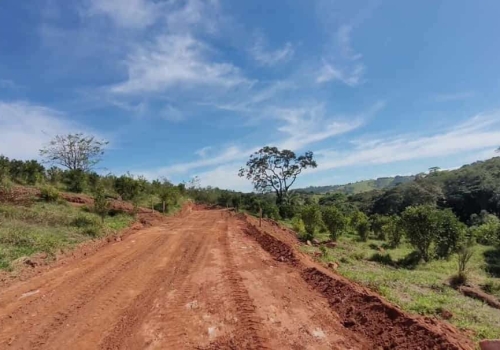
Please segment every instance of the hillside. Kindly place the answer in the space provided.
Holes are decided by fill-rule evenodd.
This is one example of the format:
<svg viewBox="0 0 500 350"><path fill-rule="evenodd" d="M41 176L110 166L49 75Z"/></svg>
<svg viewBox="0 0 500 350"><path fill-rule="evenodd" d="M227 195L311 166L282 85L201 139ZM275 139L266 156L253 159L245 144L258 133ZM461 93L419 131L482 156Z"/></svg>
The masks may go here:
<svg viewBox="0 0 500 350"><path fill-rule="evenodd" d="M416 176L397 176L395 177L383 177L375 179L359 181L342 185L320 186L312 186L305 188L295 190L295 191L308 193L321 194L339 192L347 194L356 194L376 190L388 189L400 184L409 182L414 180Z"/></svg>

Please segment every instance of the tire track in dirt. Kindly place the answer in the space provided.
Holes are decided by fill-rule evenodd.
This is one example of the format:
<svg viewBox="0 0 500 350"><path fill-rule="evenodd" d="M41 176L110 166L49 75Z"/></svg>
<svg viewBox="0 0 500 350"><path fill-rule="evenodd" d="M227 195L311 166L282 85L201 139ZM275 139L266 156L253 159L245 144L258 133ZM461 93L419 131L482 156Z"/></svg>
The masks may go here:
<svg viewBox="0 0 500 350"><path fill-rule="evenodd" d="M29 349L40 348L47 343L48 339L53 335L53 331L58 328L69 322L71 317L77 317L80 310L93 300L93 296L102 293L112 283L114 279L119 278L121 273L129 269L138 262L149 256L153 255L165 241L167 237L160 237L155 240L140 254L132 254L132 257L128 256L126 260L116 265L111 269L107 269L105 274L101 274L96 278L78 287L76 295L72 296L70 304L66 304L61 310L57 312L53 319L37 329L35 333L30 335L30 339Z"/></svg>
<svg viewBox="0 0 500 350"><path fill-rule="evenodd" d="M161 343L161 348L174 349L186 348L190 342L187 332L189 325L187 321L191 316L186 313L187 298L193 295L193 285L189 279L192 273L201 267L202 262L205 261L210 240L210 236L202 235L195 231L200 229L192 225L185 225L179 229L179 247L173 252L168 265L171 268L165 268L158 271L145 289L145 292L138 295L129 308L120 316L120 320L101 343L100 348L104 349L153 348ZM153 336L151 339L145 339L142 328L151 319L156 318L156 324L161 323L161 328L152 329ZM165 295L171 295L167 302L163 300ZM194 214L193 221L198 215Z"/></svg>
<svg viewBox="0 0 500 350"><path fill-rule="evenodd" d="M9 328L5 327L4 329L24 329L23 333L28 334L20 339L10 338L0 338L0 344L4 343L30 349L43 347L54 334L59 327L69 323L71 318L76 317L81 313L87 304L93 301L95 297L107 289L114 280L120 278L138 264L154 256L154 252L158 250L167 240L169 236L163 235L141 243L140 247L134 244L127 252L120 251L111 255L115 258L110 261L107 254L87 269L80 270L75 274L59 283L55 289L51 290L47 288L48 294L43 294L26 305L25 303L2 319L1 326L9 321ZM34 315L53 315L39 320L31 321ZM13 318L16 322L12 322Z"/></svg>
<svg viewBox="0 0 500 350"><path fill-rule="evenodd" d="M226 219L223 229L223 235L219 238L219 242L222 246L226 269L224 275L231 291L230 296L236 308L236 315L238 319L237 327L231 337L220 339L212 343L207 349L217 349L226 350L237 349L260 350L269 349L263 336L261 330L262 322L255 312L256 308L253 301L250 297L241 277L238 272L235 264L232 250L230 248L228 232L229 226Z"/></svg>

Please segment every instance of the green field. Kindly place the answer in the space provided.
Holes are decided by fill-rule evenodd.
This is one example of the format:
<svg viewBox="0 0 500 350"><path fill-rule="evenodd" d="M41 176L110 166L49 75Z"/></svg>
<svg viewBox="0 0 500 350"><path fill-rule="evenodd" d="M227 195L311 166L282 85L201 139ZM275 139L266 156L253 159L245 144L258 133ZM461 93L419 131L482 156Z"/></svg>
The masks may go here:
<svg viewBox="0 0 500 350"><path fill-rule="evenodd" d="M474 339L500 338L500 310L495 309L479 301L464 296L448 285L449 278L457 272L457 262L454 256L448 260L437 260L425 264L421 263L413 267L410 261L404 260L412 251L411 247L404 245L395 249L388 249L384 241L372 240L365 242L360 242L357 236L348 234L341 237L336 248L326 250L326 255L319 259L326 263L332 261L339 263L338 272L350 279L368 287L409 312L423 315L440 316L443 310L451 312L454 316L448 321L461 329L471 331ZM500 250L492 247L477 245L467 271L469 283L477 286L481 286L490 293L500 298L500 275L491 275L484 272L489 269L498 272L497 268L500 264ZM305 246L302 248L308 252L320 251L320 248ZM400 266L406 261L407 268L390 266L399 262ZM326 239L326 234L318 237Z"/></svg>
<svg viewBox="0 0 500 350"><path fill-rule="evenodd" d="M134 218L127 214L120 214L106 217L103 224L99 215L90 212L85 208L78 208L65 203L53 203L37 202L29 206L16 206L8 204L0 204L0 269L11 270L18 259L38 253L45 253L48 258L54 257L57 252L70 248L84 241L112 234L127 227L133 222Z"/></svg>

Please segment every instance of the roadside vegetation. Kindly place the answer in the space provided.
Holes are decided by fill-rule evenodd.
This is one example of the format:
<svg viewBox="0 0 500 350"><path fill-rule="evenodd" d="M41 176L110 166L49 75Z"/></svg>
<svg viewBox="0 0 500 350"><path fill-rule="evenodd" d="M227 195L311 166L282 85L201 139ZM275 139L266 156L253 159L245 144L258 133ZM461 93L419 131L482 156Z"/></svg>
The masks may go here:
<svg viewBox="0 0 500 350"><path fill-rule="evenodd" d="M41 162L34 160L25 161L12 159L0 154L0 269L12 269L18 259L25 258L39 253L48 258L54 257L59 251L69 248L83 241L112 234L130 225L135 219L133 213L122 213L111 210L110 200L115 199L131 202L137 212L139 207L149 208L168 215L179 209L188 195L184 184L174 185L166 179L160 179L149 181L143 177L128 173L120 176L99 174L94 170L104 153L107 142L82 134L57 135L40 153L45 161ZM82 193L94 199L92 205L81 207L71 206L62 199L62 192ZM39 199L29 195L19 203L14 195L19 187L27 192L31 189L39 190Z"/></svg>
<svg viewBox="0 0 500 350"><path fill-rule="evenodd" d="M104 219L92 212L87 208L75 207L62 202L57 203L35 202L27 206L19 206L8 204L0 204L0 269L12 269L18 259L31 256L41 252L45 258L53 258L58 252L72 247L81 242L115 233L129 226L134 220L133 216L123 213L112 216L105 215Z"/></svg>

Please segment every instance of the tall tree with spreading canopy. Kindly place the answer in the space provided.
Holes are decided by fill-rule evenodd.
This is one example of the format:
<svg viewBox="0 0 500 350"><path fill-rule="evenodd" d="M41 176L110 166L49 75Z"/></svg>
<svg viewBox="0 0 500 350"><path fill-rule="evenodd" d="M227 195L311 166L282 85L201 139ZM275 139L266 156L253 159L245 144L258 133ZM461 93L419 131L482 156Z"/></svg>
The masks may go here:
<svg viewBox="0 0 500 350"><path fill-rule="evenodd" d="M108 142L104 140L99 140L94 136L89 136L79 132L74 134L60 135L55 136L45 147L40 150L40 155L45 158L48 163L59 165L71 171L78 171L87 172L94 168L94 166L100 162L101 158L104 153L104 149Z"/></svg>
<svg viewBox="0 0 500 350"><path fill-rule="evenodd" d="M316 168L317 164L314 159L313 152L306 152L304 155L298 156L292 151L288 150L279 150L278 148L266 146L261 149L250 156L250 158L245 167L240 169L239 176L244 177L252 181L255 190L263 193L270 192L275 192L278 206L287 202L289 190L303 170L310 168Z"/></svg>

